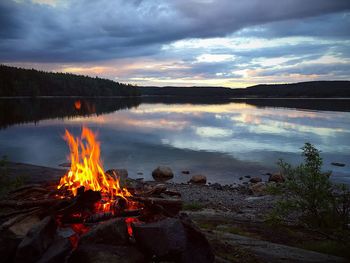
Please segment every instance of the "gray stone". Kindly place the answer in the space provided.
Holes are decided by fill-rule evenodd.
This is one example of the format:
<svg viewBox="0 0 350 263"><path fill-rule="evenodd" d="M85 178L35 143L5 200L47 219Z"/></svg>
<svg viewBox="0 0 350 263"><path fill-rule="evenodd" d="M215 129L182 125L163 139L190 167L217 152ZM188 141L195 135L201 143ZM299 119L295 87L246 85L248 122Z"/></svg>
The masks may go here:
<svg viewBox="0 0 350 263"><path fill-rule="evenodd" d="M69 239L60 237L57 237L51 245L43 255L37 263L58 263L65 262L66 259L68 255L72 249L73 248Z"/></svg>
<svg viewBox="0 0 350 263"><path fill-rule="evenodd" d="M127 226L124 219L118 219L112 219L99 224L93 227L90 231L85 234L81 236L79 244L99 244L120 245L127 245L129 241L129 237L128 233Z"/></svg>
<svg viewBox="0 0 350 263"><path fill-rule="evenodd" d="M223 186L222 185L218 183L215 183L210 186L211 187L216 190L223 190Z"/></svg>
<svg viewBox="0 0 350 263"><path fill-rule="evenodd" d="M169 218L156 222L148 224L133 224L133 231L136 243L145 254L150 258L154 257L158 260L169 260L172 262L201 262L205 263L214 261L214 255L209 243L204 235L185 214L181 214L178 218Z"/></svg>
<svg viewBox="0 0 350 263"><path fill-rule="evenodd" d="M170 179L174 177L174 175L171 169L171 168L164 166L158 166L152 173L153 178L156 180L166 180Z"/></svg>
<svg viewBox="0 0 350 263"><path fill-rule="evenodd" d="M190 179L189 183L198 184L206 184L207 179L206 176L202 175L195 175Z"/></svg>
<svg viewBox="0 0 350 263"><path fill-rule="evenodd" d="M137 223L133 224L133 234L135 238L137 244L148 256L150 258L154 255L160 259L166 259L179 260L186 246L186 235L185 230L180 220L173 218L168 218L163 220L152 223L145 224L143 223Z"/></svg>
<svg viewBox="0 0 350 263"><path fill-rule="evenodd" d="M14 262L27 262L25 263L35 262L41 257L46 250L53 242L57 226L53 217L47 216L37 224L32 227L24 238L19 245L16 254Z"/></svg>
<svg viewBox="0 0 350 263"><path fill-rule="evenodd" d="M128 246L119 246L96 244L86 244L78 247L72 254L68 260L69 263L82 263L80 262L89 263L141 263L146 262L144 258L143 254L134 247Z"/></svg>

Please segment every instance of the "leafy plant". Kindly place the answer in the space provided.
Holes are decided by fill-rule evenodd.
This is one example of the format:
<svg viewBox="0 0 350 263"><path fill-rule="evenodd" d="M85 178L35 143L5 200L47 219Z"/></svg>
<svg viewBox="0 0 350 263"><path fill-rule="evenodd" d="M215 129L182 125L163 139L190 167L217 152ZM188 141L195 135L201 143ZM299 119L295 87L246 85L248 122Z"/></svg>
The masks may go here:
<svg viewBox="0 0 350 263"><path fill-rule="evenodd" d="M280 159L278 163L281 169L281 173L285 176L286 182L279 188L283 188L284 195L284 199L277 203L276 207L271 216L272 221L286 217L292 214L296 215L300 221L311 227L324 228L347 228L349 223L350 205L350 190L344 185L335 185L329 180L330 172L326 173L322 172L322 159L318 150L310 143L305 143L304 147L301 148L304 159L304 163L294 167Z"/></svg>

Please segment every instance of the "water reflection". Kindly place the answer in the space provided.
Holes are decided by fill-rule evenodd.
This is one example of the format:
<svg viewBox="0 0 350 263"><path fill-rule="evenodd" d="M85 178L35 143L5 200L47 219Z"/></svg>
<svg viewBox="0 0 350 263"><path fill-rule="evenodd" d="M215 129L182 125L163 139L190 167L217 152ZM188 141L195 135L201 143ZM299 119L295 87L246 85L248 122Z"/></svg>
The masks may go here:
<svg viewBox="0 0 350 263"><path fill-rule="evenodd" d="M210 181L218 181L224 183L231 183L238 180L241 175L258 175L275 169L275 162L281 157L294 164L300 161L300 148L307 140L317 146L323 153L326 169L334 171L334 180L349 182L350 138L350 112L307 110L261 106L257 107L244 101L212 104L196 104L184 103L168 104L156 102L144 103L126 102L118 106L100 99L91 113L71 115L58 119L45 120L36 125L30 124L15 126L0 131L0 154L8 154L12 160L52 166L64 162L67 151L65 144L61 137L65 127L78 134L81 126L84 124L97 131L102 142L102 153L106 168L118 167L127 168L132 176L136 177L138 172L143 172L142 176L149 180L152 169L161 164L170 165L176 172L176 181L187 181L189 176L181 175L181 170L189 170L193 172L206 174ZM345 168L334 167L329 164L334 161L346 163ZM77 110L71 100L69 113ZM85 101L81 101L81 110L85 108ZM63 113L66 104L62 103L60 107Z"/></svg>

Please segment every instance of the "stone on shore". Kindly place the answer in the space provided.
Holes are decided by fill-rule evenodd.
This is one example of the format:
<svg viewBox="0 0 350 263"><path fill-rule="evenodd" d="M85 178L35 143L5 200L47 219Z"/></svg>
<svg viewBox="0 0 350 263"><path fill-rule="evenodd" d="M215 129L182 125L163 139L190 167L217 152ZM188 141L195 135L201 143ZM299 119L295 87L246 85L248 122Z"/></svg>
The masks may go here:
<svg viewBox="0 0 350 263"><path fill-rule="evenodd" d="M266 184L263 182L257 182L259 183L252 184L249 188L254 195L259 196L264 195L266 192Z"/></svg>
<svg viewBox="0 0 350 263"><path fill-rule="evenodd" d="M269 176L269 182L273 182L280 183L284 182L285 180L282 174L280 173L275 173Z"/></svg>
<svg viewBox="0 0 350 263"><path fill-rule="evenodd" d="M158 166L152 173L153 178L158 181L158 180L161 181L168 180L174 177L174 175L170 167L164 166Z"/></svg>
<svg viewBox="0 0 350 263"><path fill-rule="evenodd" d="M189 183L198 184L206 184L207 180L206 176L202 175L195 175L190 179Z"/></svg>
<svg viewBox="0 0 350 263"><path fill-rule="evenodd" d="M250 182L253 183L257 183L262 182L262 179L259 177L254 177L250 179Z"/></svg>

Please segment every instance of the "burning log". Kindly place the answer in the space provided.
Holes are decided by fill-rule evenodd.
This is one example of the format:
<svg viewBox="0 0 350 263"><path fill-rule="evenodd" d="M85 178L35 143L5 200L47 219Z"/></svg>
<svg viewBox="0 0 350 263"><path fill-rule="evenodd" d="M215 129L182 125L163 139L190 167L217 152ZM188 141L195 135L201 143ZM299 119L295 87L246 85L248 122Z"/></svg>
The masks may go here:
<svg viewBox="0 0 350 263"><path fill-rule="evenodd" d="M182 209L182 205L183 203L181 199L170 199L151 197L138 197L134 196L129 198L131 199L131 200L143 203L146 207L152 211L156 212L157 211L162 213L168 216L173 216L177 214Z"/></svg>
<svg viewBox="0 0 350 263"><path fill-rule="evenodd" d="M111 212L106 212L102 213L99 213L91 215L90 217L85 220L85 223L92 224L92 223L96 223L101 221L105 221L114 217L113 213Z"/></svg>

